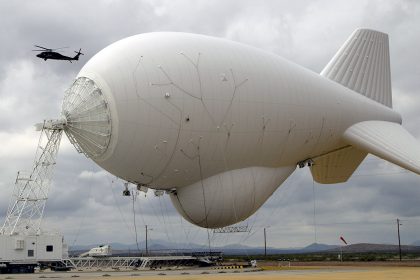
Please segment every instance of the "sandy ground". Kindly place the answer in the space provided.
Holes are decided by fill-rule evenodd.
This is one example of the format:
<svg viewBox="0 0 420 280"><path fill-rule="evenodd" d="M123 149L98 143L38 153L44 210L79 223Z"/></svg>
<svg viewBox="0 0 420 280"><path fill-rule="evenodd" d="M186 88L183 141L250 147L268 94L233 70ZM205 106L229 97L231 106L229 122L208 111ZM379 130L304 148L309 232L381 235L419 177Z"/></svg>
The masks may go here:
<svg viewBox="0 0 420 280"><path fill-rule="evenodd" d="M420 280L420 268L374 268L366 269L354 268L354 270L348 268L344 269L324 269L314 270L310 269L306 270L283 270L242 273L210 274L205 275L201 274L195 275L166 275L144 276L127 276L123 277L119 276L105 278L115 280L140 279L160 279L183 280L203 279L224 280L261 280L291 279L298 280L310 279L313 280L350 280L359 279L357 280L370 279L395 280L399 279L410 280ZM98 279L97 277L89 279Z"/></svg>
<svg viewBox="0 0 420 280"><path fill-rule="evenodd" d="M420 267L317 267L319 268L310 267L304 268L276 269L273 267L274 270L268 270L248 272L244 270L225 270L221 273L220 271L211 269L203 270L152 271L136 271L114 272L75 272L59 273L55 272L49 273L38 273L30 275L0 275L0 279L28 280L29 279L67 279L90 280L106 279L113 280L167 279L174 280L192 280L199 279L222 280L260 280L258 279L267 280L285 279L302 280L351 280L355 279L360 280L366 279L397 280L401 279L408 280L420 280Z"/></svg>

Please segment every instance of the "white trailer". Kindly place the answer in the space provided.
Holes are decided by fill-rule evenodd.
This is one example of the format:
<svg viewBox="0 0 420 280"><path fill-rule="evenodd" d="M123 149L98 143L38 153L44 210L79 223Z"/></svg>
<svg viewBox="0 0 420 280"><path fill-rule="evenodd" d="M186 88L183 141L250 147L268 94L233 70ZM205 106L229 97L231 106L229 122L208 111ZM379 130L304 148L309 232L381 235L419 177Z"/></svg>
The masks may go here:
<svg viewBox="0 0 420 280"><path fill-rule="evenodd" d="M63 241L63 236L58 233L44 233L37 235L18 234L8 235L0 234L0 273L25 273L32 272L36 266L41 265L56 267L58 263L61 263L64 258L68 257L68 247Z"/></svg>

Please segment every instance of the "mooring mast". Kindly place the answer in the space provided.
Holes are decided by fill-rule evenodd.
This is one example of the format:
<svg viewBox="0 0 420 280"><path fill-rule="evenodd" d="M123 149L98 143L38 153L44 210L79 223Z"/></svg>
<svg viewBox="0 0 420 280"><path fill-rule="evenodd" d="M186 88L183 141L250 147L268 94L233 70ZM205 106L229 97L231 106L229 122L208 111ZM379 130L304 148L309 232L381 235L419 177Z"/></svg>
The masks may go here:
<svg viewBox="0 0 420 280"><path fill-rule="evenodd" d="M12 235L17 233L26 235L31 234L39 234L44 210L49 190L52 180L53 173L56 162L56 158L62 136L62 134L66 121L64 120L56 121L44 121L44 123L37 125L37 129L41 131L32 170L28 175L22 172L18 172L12 197L10 201L6 219L0 231L2 235Z"/></svg>

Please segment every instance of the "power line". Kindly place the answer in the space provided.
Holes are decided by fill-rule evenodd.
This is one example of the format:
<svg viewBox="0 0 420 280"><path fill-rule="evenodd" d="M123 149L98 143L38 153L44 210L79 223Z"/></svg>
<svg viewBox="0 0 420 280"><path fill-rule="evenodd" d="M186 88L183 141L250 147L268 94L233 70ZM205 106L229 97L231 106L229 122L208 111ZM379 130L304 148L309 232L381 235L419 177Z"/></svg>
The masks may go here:
<svg viewBox="0 0 420 280"><path fill-rule="evenodd" d="M114 180L111 179L111 181L109 185L112 193L115 205L117 208L121 217L121 218L125 225L128 231L132 234L133 234L133 232L130 228L127 222L122 213L122 211L117 201L117 199L113 189ZM116 180L118 180L117 177Z"/></svg>
<svg viewBox="0 0 420 280"><path fill-rule="evenodd" d="M133 222L135 233L135 239L138 252L140 252L138 241L138 237L136 221L135 207L135 203L136 195L137 195L136 191L132 190L132 204L133 218Z"/></svg>
<svg viewBox="0 0 420 280"><path fill-rule="evenodd" d="M75 236L73 242L72 246L73 248L76 244L78 238L80 234L81 229L85 221L85 219L87 215L85 213L82 218ZM90 172L90 173L88 189L88 199L91 195L93 181L92 179L93 175L93 171ZM86 208L85 211L86 212Z"/></svg>
<svg viewBox="0 0 420 280"><path fill-rule="evenodd" d="M317 243L317 230L316 213L316 204L315 187L315 182L316 181L312 180L312 184L313 200L313 217L314 235L314 243Z"/></svg>

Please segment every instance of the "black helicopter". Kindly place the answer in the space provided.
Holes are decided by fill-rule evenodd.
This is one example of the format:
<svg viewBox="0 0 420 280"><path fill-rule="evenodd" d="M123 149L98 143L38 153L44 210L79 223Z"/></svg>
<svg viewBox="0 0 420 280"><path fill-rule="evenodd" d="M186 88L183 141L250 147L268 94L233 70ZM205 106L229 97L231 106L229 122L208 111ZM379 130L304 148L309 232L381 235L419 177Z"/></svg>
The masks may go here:
<svg viewBox="0 0 420 280"><path fill-rule="evenodd" d="M62 49L64 48L53 49L42 47L43 46L33 45L36 47L41 49L34 50L32 51L37 51L42 52L36 55L36 56L44 60L45 62L47 59L56 60L66 60L70 62L71 64L72 60L78 60L80 55L83 55L83 53L81 53L81 49L80 48L78 52L75 51L76 55L73 57L69 57L56 52L56 50Z"/></svg>

